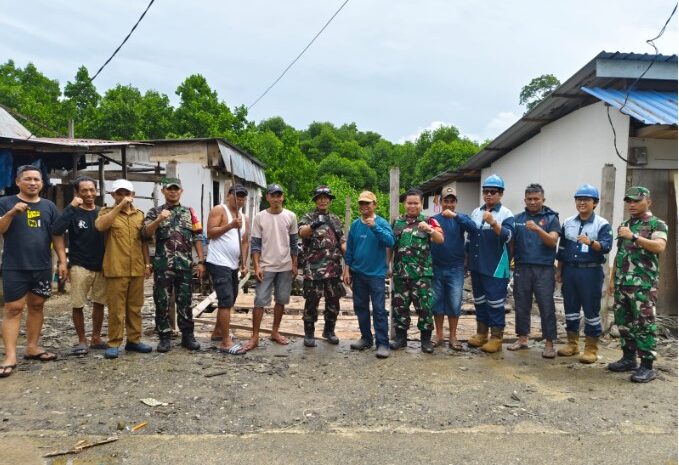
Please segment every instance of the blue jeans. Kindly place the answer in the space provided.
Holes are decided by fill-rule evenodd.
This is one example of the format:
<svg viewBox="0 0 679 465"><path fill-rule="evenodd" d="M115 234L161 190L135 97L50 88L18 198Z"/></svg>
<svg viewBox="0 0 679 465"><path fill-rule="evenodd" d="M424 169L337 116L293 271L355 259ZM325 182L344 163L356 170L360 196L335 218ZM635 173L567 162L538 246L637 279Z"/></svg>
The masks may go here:
<svg viewBox="0 0 679 465"><path fill-rule="evenodd" d="M433 280L434 302L432 312L435 315L441 315L457 317L461 316L461 309L464 280L464 268L461 264L460 266L443 267L433 266Z"/></svg>
<svg viewBox="0 0 679 465"><path fill-rule="evenodd" d="M352 271L352 286L354 310L357 317L361 336L365 341L372 344L373 340L373 336L371 332L370 317L370 302L372 302L373 323L377 346L383 345L387 347L389 343L388 334L388 318L385 306L385 277L373 277Z"/></svg>

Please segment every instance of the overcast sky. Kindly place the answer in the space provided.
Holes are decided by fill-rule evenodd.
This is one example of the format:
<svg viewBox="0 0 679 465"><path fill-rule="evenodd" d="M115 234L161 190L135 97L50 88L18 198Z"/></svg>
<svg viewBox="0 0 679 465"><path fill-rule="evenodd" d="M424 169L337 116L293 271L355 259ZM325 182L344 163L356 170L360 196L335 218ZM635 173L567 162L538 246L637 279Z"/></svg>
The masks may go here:
<svg viewBox="0 0 679 465"><path fill-rule="evenodd" d="M518 119L524 109L517 103L521 87L540 74L551 73L564 81L601 51L652 53L652 48L644 42L658 33L675 4L668 0L559 1L350 0L338 16L279 84L250 111L250 118L256 121L278 115L297 128L305 128L311 121L356 122L360 130L372 130L395 142L414 137L421 130L442 123L455 125L466 135L477 140L493 138ZM100 93L118 83L164 92L176 104L175 88L189 74L201 73L229 106L250 105L282 71L338 8L343 0L236 1L232 0L157 0L133 35L95 82ZM142 0L95 1L89 0L0 0L0 62L11 58L22 68L29 62L62 85L73 78L79 65L86 65L92 75L119 44L149 2ZM677 54L677 18L676 14L663 37L656 42L662 54Z"/></svg>

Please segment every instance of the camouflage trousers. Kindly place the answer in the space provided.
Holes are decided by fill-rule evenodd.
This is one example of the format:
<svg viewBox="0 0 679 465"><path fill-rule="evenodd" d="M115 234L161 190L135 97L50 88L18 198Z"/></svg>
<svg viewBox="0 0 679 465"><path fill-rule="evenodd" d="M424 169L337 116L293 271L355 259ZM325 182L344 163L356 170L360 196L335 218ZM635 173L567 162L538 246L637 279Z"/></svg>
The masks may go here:
<svg viewBox="0 0 679 465"><path fill-rule="evenodd" d="M432 277L422 277L418 279L403 278L394 276L392 280L392 317L396 328L408 330L410 323L410 303L412 302L414 308L418 316L418 329L421 331L433 329L433 319L432 310L433 300Z"/></svg>
<svg viewBox="0 0 679 465"><path fill-rule="evenodd" d="M318 317L318 308L321 297L325 297L325 305L324 318L326 322L336 322L340 309L340 298L346 295L346 289L339 278L331 278L323 280L304 280L303 285L303 296L305 299L305 303L303 315L304 322L315 322Z"/></svg>
<svg viewBox="0 0 679 465"><path fill-rule="evenodd" d="M614 314L615 324L619 327L622 347L635 350L642 360L656 360L656 340L655 336L657 328L655 321L655 305L657 301L657 288L643 288L639 286L616 286L614 294Z"/></svg>
<svg viewBox="0 0 679 465"><path fill-rule="evenodd" d="M156 311L155 316L156 327L159 333L167 333L172 331L169 317L170 301L173 290L175 294L175 305L177 317L177 325L182 332L192 332L194 327L191 305L192 296L191 291L192 274L191 270L180 270L171 269L162 271L154 271L154 290L153 294Z"/></svg>

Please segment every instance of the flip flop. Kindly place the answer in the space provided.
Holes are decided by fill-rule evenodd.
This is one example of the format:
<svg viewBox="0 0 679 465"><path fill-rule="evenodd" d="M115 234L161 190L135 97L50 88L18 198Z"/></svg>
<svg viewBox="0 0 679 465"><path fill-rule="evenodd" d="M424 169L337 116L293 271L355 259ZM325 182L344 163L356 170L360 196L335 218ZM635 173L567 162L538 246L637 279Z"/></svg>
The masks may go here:
<svg viewBox="0 0 679 465"><path fill-rule="evenodd" d="M28 360L35 360L43 362L55 361L58 357L56 354L47 352L48 351L44 351L36 355L25 354L23 359Z"/></svg>
<svg viewBox="0 0 679 465"><path fill-rule="evenodd" d="M89 346L90 349L95 350L105 350L109 347L108 346L106 343L100 342L102 343L93 344Z"/></svg>
<svg viewBox="0 0 679 465"><path fill-rule="evenodd" d="M234 355L243 355L247 352L246 351L242 346L241 344L237 343L227 349L225 348L218 348L218 351L223 354Z"/></svg>
<svg viewBox="0 0 679 465"><path fill-rule="evenodd" d="M0 378L4 378L8 377L12 375L17 365L15 364L13 365L0 365L0 370L1 370L0 374ZM10 369L9 373L5 370Z"/></svg>
<svg viewBox="0 0 679 465"><path fill-rule="evenodd" d="M70 355L77 356L87 355L88 353L88 348L87 344L78 344L71 349Z"/></svg>
<svg viewBox="0 0 679 465"><path fill-rule="evenodd" d="M514 351L529 349L529 345L528 344L524 344L517 341L511 345L507 347L507 350Z"/></svg>
<svg viewBox="0 0 679 465"><path fill-rule="evenodd" d="M458 351L462 351L463 349L463 345L458 341L454 342L449 343L449 348Z"/></svg>
<svg viewBox="0 0 679 465"><path fill-rule="evenodd" d="M542 353L542 357L548 359L552 359L556 357L556 352L554 349L554 348L549 349L545 348Z"/></svg>

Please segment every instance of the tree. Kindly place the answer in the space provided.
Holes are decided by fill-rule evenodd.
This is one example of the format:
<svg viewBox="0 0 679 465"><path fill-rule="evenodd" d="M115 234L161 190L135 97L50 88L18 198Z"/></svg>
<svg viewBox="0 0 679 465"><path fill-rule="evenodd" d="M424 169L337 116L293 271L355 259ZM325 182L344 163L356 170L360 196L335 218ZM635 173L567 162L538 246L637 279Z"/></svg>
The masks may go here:
<svg viewBox="0 0 679 465"><path fill-rule="evenodd" d="M74 120L75 130L75 134L80 137L92 137L92 125L95 119L97 110L101 97L92 83L86 66L81 66L77 71L74 82L68 81L64 88L64 95L67 99L64 101L69 117Z"/></svg>
<svg viewBox="0 0 679 465"><path fill-rule="evenodd" d="M553 74L544 74L531 80L530 83L523 87L520 93L520 104L525 105L528 113L557 88L562 84Z"/></svg>
<svg viewBox="0 0 679 465"><path fill-rule="evenodd" d="M175 118L174 125L176 133L186 137L227 137L234 138L239 129L242 129L242 119L235 116L224 102L219 101L217 93L211 89L203 75L196 74L188 77L178 86L176 93L180 98L180 103L175 112Z"/></svg>

